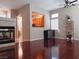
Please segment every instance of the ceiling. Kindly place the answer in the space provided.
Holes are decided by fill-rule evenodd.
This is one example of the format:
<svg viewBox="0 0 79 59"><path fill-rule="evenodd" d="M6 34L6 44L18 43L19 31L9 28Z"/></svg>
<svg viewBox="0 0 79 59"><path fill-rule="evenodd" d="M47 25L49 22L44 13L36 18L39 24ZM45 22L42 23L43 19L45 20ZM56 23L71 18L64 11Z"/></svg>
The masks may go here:
<svg viewBox="0 0 79 59"><path fill-rule="evenodd" d="M41 8L49 11L50 10L51 10L63 7L65 3L64 4L64 0L30 0L30 3L33 5ZM70 0L68 1L72 1L74 0ZM78 2L79 4L79 1Z"/></svg>
<svg viewBox="0 0 79 59"><path fill-rule="evenodd" d="M0 0L0 8L7 8L14 9L19 8L29 2L27 1L29 0Z"/></svg>
<svg viewBox="0 0 79 59"><path fill-rule="evenodd" d="M38 6L43 9L47 10L51 10L54 9L59 8L59 4L62 3L63 5L64 1L65 0L30 0L31 4L33 4L33 5L38 7Z"/></svg>
<svg viewBox="0 0 79 59"><path fill-rule="evenodd" d="M51 10L56 9L64 6L62 5L61 7L60 4L64 4L64 0L0 0L0 8L6 8L15 9L19 8L24 5L30 2L31 4L37 7L39 7L46 10Z"/></svg>
<svg viewBox="0 0 79 59"><path fill-rule="evenodd" d="M41 14L36 12L32 12L32 18L43 16L45 16Z"/></svg>

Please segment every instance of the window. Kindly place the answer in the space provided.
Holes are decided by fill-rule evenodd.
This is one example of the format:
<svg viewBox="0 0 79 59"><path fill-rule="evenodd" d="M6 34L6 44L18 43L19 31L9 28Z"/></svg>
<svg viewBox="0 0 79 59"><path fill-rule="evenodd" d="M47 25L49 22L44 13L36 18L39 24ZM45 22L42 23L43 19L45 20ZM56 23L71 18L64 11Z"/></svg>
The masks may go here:
<svg viewBox="0 0 79 59"><path fill-rule="evenodd" d="M58 19L58 13L54 13L56 14L52 14L51 17L52 18L56 18L57 17Z"/></svg>
<svg viewBox="0 0 79 59"><path fill-rule="evenodd" d="M10 18L10 13L11 13L9 9L6 9L0 8L0 17L5 17Z"/></svg>
<svg viewBox="0 0 79 59"><path fill-rule="evenodd" d="M59 30L58 22L58 18L59 14L57 13L53 14L51 16L51 29L54 30Z"/></svg>

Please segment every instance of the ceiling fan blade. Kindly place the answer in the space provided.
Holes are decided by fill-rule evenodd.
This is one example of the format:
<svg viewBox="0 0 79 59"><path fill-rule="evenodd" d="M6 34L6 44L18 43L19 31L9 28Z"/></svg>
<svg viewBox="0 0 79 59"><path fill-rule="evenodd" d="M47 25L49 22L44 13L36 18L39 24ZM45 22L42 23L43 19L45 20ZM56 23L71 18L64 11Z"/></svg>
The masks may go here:
<svg viewBox="0 0 79 59"><path fill-rule="evenodd" d="M67 0L65 0L65 4L68 4L70 2Z"/></svg>
<svg viewBox="0 0 79 59"><path fill-rule="evenodd" d="M71 2L69 3L71 4L78 1L79 0L75 0Z"/></svg>
<svg viewBox="0 0 79 59"><path fill-rule="evenodd" d="M75 6L79 6L79 3L76 3Z"/></svg>

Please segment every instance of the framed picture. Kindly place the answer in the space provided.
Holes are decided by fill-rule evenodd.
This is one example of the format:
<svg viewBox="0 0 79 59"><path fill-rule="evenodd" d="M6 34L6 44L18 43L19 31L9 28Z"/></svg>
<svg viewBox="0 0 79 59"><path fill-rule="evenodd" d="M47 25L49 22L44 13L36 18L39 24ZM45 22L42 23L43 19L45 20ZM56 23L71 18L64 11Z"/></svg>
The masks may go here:
<svg viewBox="0 0 79 59"><path fill-rule="evenodd" d="M44 27L44 15L41 14L36 12L32 12L32 27Z"/></svg>

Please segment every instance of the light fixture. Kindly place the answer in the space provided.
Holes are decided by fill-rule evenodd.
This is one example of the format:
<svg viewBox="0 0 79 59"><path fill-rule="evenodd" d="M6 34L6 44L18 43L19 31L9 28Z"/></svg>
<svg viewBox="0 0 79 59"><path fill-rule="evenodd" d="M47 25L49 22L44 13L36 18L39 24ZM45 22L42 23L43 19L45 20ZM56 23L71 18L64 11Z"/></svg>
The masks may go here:
<svg viewBox="0 0 79 59"><path fill-rule="evenodd" d="M75 6L75 4L73 4L79 0L65 0L65 6L63 7L67 8L73 6Z"/></svg>
<svg viewBox="0 0 79 59"><path fill-rule="evenodd" d="M67 21L71 21L70 17L68 16L66 16L67 20Z"/></svg>

